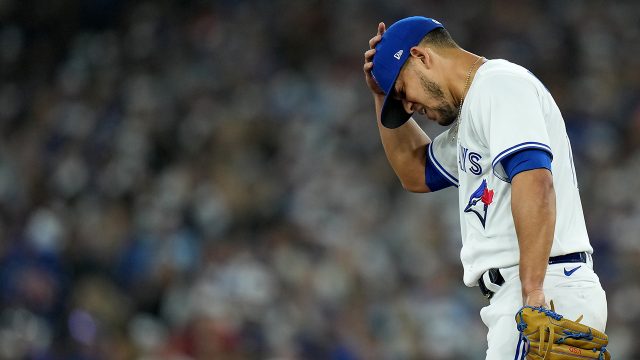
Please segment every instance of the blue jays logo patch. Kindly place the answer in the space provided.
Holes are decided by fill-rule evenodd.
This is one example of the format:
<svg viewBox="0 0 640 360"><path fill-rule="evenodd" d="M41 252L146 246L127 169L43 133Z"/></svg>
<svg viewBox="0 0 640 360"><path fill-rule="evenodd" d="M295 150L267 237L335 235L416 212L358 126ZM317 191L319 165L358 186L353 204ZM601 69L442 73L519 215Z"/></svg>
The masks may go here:
<svg viewBox="0 0 640 360"><path fill-rule="evenodd" d="M486 179L483 179L481 185L474 192L470 197L468 204L463 212L468 213L470 212L475 214L479 219L484 229L487 215L487 210L489 206L493 201L494 190L488 189ZM476 206L480 201L482 205Z"/></svg>

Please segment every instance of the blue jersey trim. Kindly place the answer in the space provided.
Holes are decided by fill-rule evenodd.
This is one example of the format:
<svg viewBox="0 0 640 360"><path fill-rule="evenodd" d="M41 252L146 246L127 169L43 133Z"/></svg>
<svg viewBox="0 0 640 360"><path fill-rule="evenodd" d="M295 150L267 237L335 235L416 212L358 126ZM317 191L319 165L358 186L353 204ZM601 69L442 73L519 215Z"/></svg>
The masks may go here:
<svg viewBox="0 0 640 360"><path fill-rule="evenodd" d="M447 172L444 168L437 160L434 155L432 148L432 144L428 144L427 149L428 158L433 164L435 169L437 169L439 173L455 186L458 187L458 179L453 176Z"/></svg>
<svg viewBox="0 0 640 360"><path fill-rule="evenodd" d="M574 183L576 186L577 187L578 186L577 181L577 176L573 159L573 156L572 149L569 137L567 136L569 135L566 136L568 149L569 151L570 161L572 172Z"/></svg>
<svg viewBox="0 0 640 360"><path fill-rule="evenodd" d="M552 160L550 154L546 151L541 150L537 148L527 148L502 158L501 163L510 183L514 176L521 172L536 169L545 168L551 171L551 162Z"/></svg>
<svg viewBox="0 0 640 360"><path fill-rule="evenodd" d="M549 152L553 159L553 154L550 147L545 144L537 142L524 142L513 146L501 152L496 156L492 162L492 167L495 167L496 165L501 159L510 154L527 148L539 148L545 150Z"/></svg>
<svg viewBox="0 0 640 360"><path fill-rule="evenodd" d="M437 191L451 186L455 186L457 185L443 175L437 168L432 158L428 154L428 150L426 155L425 178L425 182L428 187L431 191ZM431 143L427 146L430 147Z"/></svg>

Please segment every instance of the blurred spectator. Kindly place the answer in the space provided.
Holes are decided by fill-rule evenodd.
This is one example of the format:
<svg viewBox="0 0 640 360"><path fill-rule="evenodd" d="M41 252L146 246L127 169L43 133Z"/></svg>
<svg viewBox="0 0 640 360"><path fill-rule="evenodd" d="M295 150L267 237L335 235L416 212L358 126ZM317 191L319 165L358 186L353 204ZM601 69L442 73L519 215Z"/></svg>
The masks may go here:
<svg viewBox="0 0 640 360"><path fill-rule="evenodd" d="M455 191L424 197L403 192L384 158L361 70L362 54L379 20L390 24L407 15L422 14L441 19L461 45L489 58L506 58L530 68L551 90L564 113L573 146L585 213L596 253L595 263L608 294L610 346L615 358L640 358L640 347L629 335L640 323L639 243L640 196L640 3L525 1L464 2L410 1L400 4L378 1L224 1L139 2L93 0L56 2L0 0L0 359L484 359L485 331L477 313L484 301L478 290L463 288L459 260L458 214ZM427 132L434 136L443 129L424 122Z"/></svg>

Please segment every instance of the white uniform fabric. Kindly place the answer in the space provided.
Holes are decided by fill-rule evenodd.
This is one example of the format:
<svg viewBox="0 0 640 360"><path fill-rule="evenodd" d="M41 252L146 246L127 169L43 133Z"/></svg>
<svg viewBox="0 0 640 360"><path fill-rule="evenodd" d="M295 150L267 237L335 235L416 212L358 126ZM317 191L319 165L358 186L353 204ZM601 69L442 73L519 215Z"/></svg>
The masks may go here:
<svg viewBox="0 0 640 360"><path fill-rule="evenodd" d="M543 288L548 301L553 300L556 312L571 320L576 320L579 316L583 315L582 323L604 332L607 318L607 305L605 293L601 286L598 276L593 272L591 256L586 263L561 263L549 265L545 278ZM488 328L487 340L488 344L486 360L516 360L525 359L527 343L520 340L515 321L515 314L522 306L521 282L519 278L518 265L499 270L506 281L495 293L491 300L489 305L481 309L480 314L482 320ZM564 272L570 272L569 277Z"/></svg>
<svg viewBox="0 0 640 360"><path fill-rule="evenodd" d="M551 168L556 196L556 225L551 253L551 257L578 252L588 252L589 263L564 263L549 265L544 284L544 290L548 300L554 300L557 312L572 319L584 314L583 323L604 331L607 317L606 296L592 267L591 255L593 250L589 242L578 190L570 145L561 113L551 95L540 81L524 68L504 60L489 60L478 69L463 104L458 134L454 141L450 129L434 139L428 149L429 165L427 172L435 169L453 185L458 187L462 240L461 258L464 269L464 281L467 286L477 286L478 279L490 268L499 268L506 281L495 293L488 306L482 309L481 318L488 328L487 360L517 359L524 358L525 345L519 339L514 317L522 305L521 285L518 274L519 248L511 210L511 185L500 162L504 157L524 149L538 149L549 152L552 157ZM575 272L565 273L579 266Z"/></svg>
<svg viewBox="0 0 640 360"><path fill-rule="evenodd" d="M464 281L467 286L476 286L480 276L488 269L508 267L519 263L519 249L511 209L511 186L499 160L520 150L532 148L543 150L552 154L552 170L556 199L557 218L551 256L563 255L576 252L593 252L589 242L577 185L570 146L562 116L551 95L539 80L524 68L504 60L489 60L478 69L463 105L457 139L452 141L448 130L437 137L429 147L429 156L443 176L458 186L462 242L461 259L464 269Z"/></svg>

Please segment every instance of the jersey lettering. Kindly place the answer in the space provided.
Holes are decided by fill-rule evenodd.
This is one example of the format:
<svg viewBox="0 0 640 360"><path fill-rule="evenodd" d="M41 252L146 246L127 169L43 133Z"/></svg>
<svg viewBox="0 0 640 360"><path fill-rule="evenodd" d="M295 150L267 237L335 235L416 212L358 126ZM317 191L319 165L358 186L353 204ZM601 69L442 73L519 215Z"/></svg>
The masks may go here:
<svg viewBox="0 0 640 360"><path fill-rule="evenodd" d="M483 171L481 166L479 162L482 157L481 155L466 148L464 146L460 145L458 162L460 170L467 173L467 160L469 161L470 165L469 171L475 175L481 175Z"/></svg>
<svg viewBox="0 0 640 360"><path fill-rule="evenodd" d="M482 174L482 168L478 162L482 157L482 156L475 152L470 152L469 155L469 161L472 165L470 168L471 173L475 174L473 175L478 175Z"/></svg>
<svg viewBox="0 0 640 360"><path fill-rule="evenodd" d="M466 172L466 158L468 150L468 148L466 148L461 145L460 144L459 158L458 160L460 169L461 171Z"/></svg>

